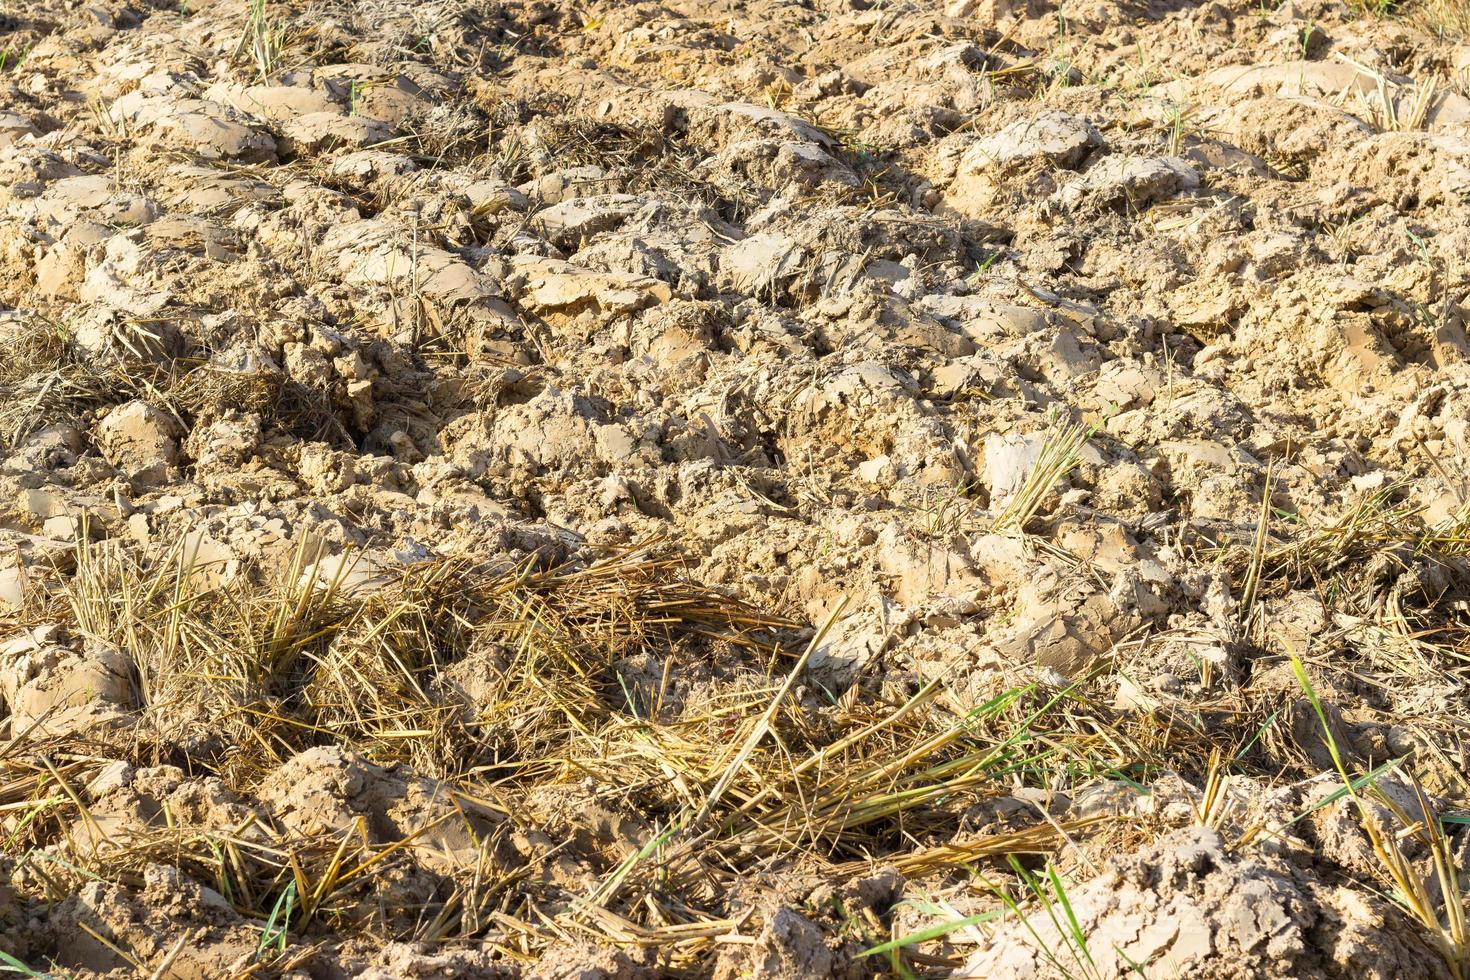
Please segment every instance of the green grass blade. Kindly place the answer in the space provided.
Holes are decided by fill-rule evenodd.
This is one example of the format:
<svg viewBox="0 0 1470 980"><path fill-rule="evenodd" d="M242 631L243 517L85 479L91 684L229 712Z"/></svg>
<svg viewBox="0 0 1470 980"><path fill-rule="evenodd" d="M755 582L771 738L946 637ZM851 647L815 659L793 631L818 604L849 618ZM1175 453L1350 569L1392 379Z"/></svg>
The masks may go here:
<svg viewBox="0 0 1470 980"><path fill-rule="evenodd" d="M1345 785L1351 786L1352 781L1347 772L1346 767L1334 737L1324 708L1312 684L1302 661L1293 652L1289 657L1293 671L1318 717L1322 727L1324 740L1336 768Z"/></svg>
<svg viewBox="0 0 1470 980"><path fill-rule="evenodd" d="M858 954L860 958L884 953L940 938L954 931L992 920L1004 914L1006 909L997 909L988 912L936 924L870 948Z"/></svg>
<svg viewBox="0 0 1470 980"><path fill-rule="evenodd" d="M1075 944L1089 965L1096 971L1096 965L1093 960L1087 945L1086 937L1075 914L1062 883L1053 866L1048 865L1047 874L1058 902L1062 908Z"/></svg>
<svg viewBox="0 0 1470 980"><path fill-rule="evenodd" d="M20 974L24 976L44 980L50 980L50 975L33 970L23 962L7 953L0 951L0 972L11 972Z"/></svg>

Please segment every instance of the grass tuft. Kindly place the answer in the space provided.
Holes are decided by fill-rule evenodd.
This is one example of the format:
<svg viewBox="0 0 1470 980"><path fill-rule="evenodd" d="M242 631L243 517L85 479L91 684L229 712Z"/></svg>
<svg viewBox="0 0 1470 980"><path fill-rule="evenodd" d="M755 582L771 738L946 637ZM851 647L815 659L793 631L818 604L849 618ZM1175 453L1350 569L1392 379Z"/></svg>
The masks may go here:
<svg viewBox="0 0 1470 980"><path fill-rule="evenodd" d="M1058 422L1048 434L1037 459L1019 490L1011 496L993 522L992 529L996 533L1019 534L1038 516L1058 484L1081 464L1081 450L1099 429L1099 424L1086 424L1075 422Z"/></svg>

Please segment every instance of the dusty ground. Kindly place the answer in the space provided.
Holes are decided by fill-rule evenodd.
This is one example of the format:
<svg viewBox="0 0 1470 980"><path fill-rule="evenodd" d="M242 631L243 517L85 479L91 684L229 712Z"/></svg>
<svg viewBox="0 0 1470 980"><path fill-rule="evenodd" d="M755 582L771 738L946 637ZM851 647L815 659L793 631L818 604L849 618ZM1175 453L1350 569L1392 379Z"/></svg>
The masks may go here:
<svg viewBox="0 0 1470 980"><path fill-rule="evenodd" d="M594 0L0 0L0 969L54 976L533 977L1470 977L1464 898L1470 665L1470 17L1450 4L1371 11L1328 2L1053 0Z"/></svg>

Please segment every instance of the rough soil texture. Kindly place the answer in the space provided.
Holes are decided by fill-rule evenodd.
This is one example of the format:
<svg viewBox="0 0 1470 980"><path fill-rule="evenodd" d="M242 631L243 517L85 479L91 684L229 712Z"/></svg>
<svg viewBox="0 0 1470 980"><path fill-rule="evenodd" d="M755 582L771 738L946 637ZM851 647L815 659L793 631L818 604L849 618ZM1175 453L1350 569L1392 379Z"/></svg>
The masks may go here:
<svg viewBox="0 0 1470 980"><path fill-rule="evenodd" d="M1469 844L1451 815L1470 802L1464 727L1470 708L1470 48L1409 9L1376 14L1333 2L1138 0L592 0L0 0L0 952L49 975L558 978L967 976L1448 978L1470 976L1470 952L1407 908L1378 841L1386 836L1445 924Z"/></svg>

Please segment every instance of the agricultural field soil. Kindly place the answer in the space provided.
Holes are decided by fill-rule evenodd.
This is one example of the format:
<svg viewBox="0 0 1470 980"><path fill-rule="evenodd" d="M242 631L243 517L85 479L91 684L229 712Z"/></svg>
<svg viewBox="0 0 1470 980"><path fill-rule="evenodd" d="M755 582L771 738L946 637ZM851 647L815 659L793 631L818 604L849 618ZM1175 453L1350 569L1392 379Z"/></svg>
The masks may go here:
<svg viewBox="0 0 1470 980"><path fill-rule="evenodd" d="M649 978L1296 978L1470 980L1470 338L1470 10L1452 0L1361 6L1312 0L0 0L0 974L47 977L645 980Z"/></svg>

